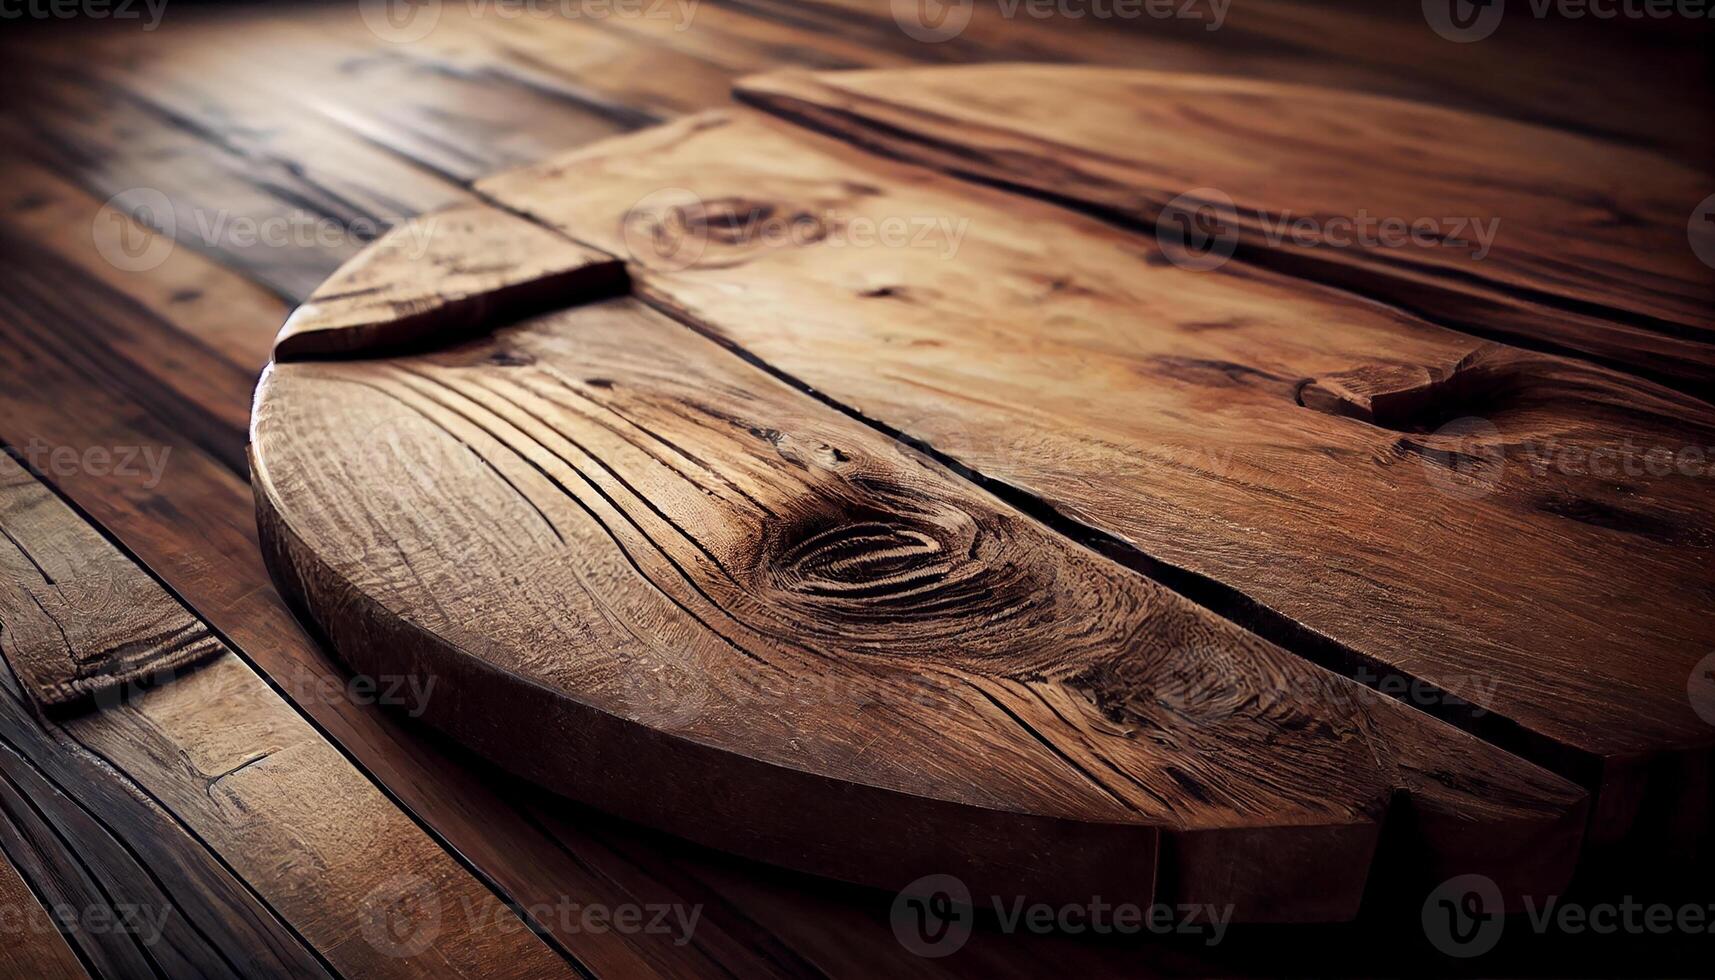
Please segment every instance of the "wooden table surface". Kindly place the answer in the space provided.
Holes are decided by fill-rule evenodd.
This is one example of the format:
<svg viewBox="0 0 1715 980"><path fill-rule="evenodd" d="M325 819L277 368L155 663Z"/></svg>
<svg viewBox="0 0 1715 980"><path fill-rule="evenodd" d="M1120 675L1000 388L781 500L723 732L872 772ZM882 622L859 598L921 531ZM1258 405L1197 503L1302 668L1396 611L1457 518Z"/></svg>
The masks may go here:
<svg viewBox="0 0 1715 980"><path fill-rule="evenodd" d="M426 210L470 200L477 177L727 102L733 79L760 71L1007 61L1084 62L1319 83L1492 113L1653 150L1706 171L1715 142L1707 37L1695 24L1541 18L1517 11L1490 39L1461 45L1436 35L1418 3L1254 1L1180 5L1196 16L1115 21L976 9L962 34L931 44L909 36L884 0L704 0L698 3L523 5L422 4L412 20L379 4L169 5L151 30L151 15L14 24L0 43L8 75L0 128L0 441L24 466L0 459L0 644L21 644L57 626L67 647L170 635L224 647L206 666L68 718L33 713L9 671L0 690L0 972L8 975L677 976L1203 975L1440 972L1517 973L1698 972L1710 963L1708 943L1656 937L1510 934L1492 957L1463 965L1440 956L1414 915L1379 915L1339 928L1236 927L1227 935L1116 938L979 929L951 956L923 957L896 936L892 896L790 874L631 827L507 778L412 720L426 692L355 683L283 604L261 562L244 448L252 390L285 313L382 230ZM126 216L148 213L159 235Z"/></svg>

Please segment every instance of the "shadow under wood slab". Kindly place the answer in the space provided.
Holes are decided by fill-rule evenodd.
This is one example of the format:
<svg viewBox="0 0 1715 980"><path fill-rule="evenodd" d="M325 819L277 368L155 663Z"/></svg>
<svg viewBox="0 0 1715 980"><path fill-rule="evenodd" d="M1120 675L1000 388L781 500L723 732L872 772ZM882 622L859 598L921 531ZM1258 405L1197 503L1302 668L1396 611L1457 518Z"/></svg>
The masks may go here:
<svg viewBox="0 0 1715 980"><path fill-rule="evenodd" d="M944 170L1033 192L1155 231L1185 236L1187 249L1242 248L1245 259L1355 290L1456 325L1583 354L1709 395L1715 388L1715 274L1692 245L1715 257L1715 222L1693 214L1715 187L1709 175L1651 152L1557 129L1390 98L1260 80L1084 66L987 65L974 67L765 75L738 83L740 97L866 147Z"/></svg>
<svg viewBox="0 0 1715 980"><path fill-rule="evenodd" d="M1696 715L1686 691L1695 666L1715 645L1706 616L1715 581L1710 458L1715 457L1715 409L1685 394L1586 363L1487 343L1335 290L1235 263L1202 273L1174 266L1153 241L1067 210L876 157L745 110L694 117L479 182L478 190L585 243L628 257L635 294L825 398L948 455L1069 532L1104 539L1126 560L1307 654L1408 694L1418 706L1445 713L1597 791L1592 835L1685 860L1708 836L1714 728ZM856 234L892 222L920 237L862 246ZM676 212L655 207L663 188L676 188ZM663 225L678 230L671 250L656 250Z"/></svg>
<svg viewBox="0 0 1715 980"><path fill-rule="evenodd" d="M265 549L277 577L358 670L436 678L427 718L511 770L619 814L727 849L835 877L896 888L926 873L956 873L979 895L1236 904L1240 920L1331 920L1354 914L1384 827L1411 828L1406 861L1374 873L1408 881L1474 870L1499 878L1511 894L1555 891L1569 873L1584 823L1584 793L1564 780L1257 639L1130 570L1060 536L913 451L806 396L630 298L545 315L445 352L381 360L274 364L257 391L252 467Z"/></svg>
<svg viewBox="0 0 1715 980"><path fill-rule="evenodd" d="M0 846L50 905L72 909L80 926L69 937L100 976L416 976L432 971L518 977L574 975L574 971L415 824L186 609L6 454L0 457L0 665L18 663L20 652L61 642L76 659L102 654L113 637L131 629L139 649L157 635L183 636L217 647L202 665L156 674L158 686L113 688L95 696L93 711L43 720L10 670L0 669Z"/></svg>

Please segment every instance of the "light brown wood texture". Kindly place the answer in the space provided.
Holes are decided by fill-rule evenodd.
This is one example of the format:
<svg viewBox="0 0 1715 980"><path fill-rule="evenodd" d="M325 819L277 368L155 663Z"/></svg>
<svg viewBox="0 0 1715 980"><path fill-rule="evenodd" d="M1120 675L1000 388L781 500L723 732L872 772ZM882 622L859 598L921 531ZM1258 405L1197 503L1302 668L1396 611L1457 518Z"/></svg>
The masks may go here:
<svg viewBox="0 0 1715 980"><path fill-rule="evenodd" d="M576 238L628 257L637 294L845 408L934 448L1007 492L1046 507L1072 532L1109 536L1131 560L1295 649L1384 685L1427 684L1414 698L1596 789L1595 839L1690 848L1707 833L1711 728L1694 714L1685 693L1690 670L1712 643L1705 616L1712 580L1709 475L1683 475L1715 442L1715 415L1705 403L1646 382L1570 360L1487 344L1368 301L1235 263L1204 273L1173 266L1153 242L1062 209L867 155L748 112L705 114L480 182L479 190ZM892 222L934 229L925 242L858 245L855 231ZM1363 422L1379 394L1423 388L1415 412Z"/></svg>
<svg viewBox="0 0 1715 980"><path fill-rule="evenodd" d="M1715 389L1715 273L1697 257L1688 234L1715 256L1715 224L1691 220L1712 186L1709 173L1633 146L1456 109L1274 81L1085 66L986 65L946 69L775 74L741 81L740 96L888 154L1077 204L1154 231L1159 220L1200 219L1212 235L1228 236L1246 259L1353 289L1457 325L1582 354L1707 393Z"/></svg>
<svg viewBox="0 0 1715 980"><path fill-rule="evenodd" d="M555 305L625 290L623 266L611 257L580 246L523 219L483 205L469 204L423 214L390 230L317 288L289 317L276 340L273 355L279 360L332 355L365 355L437 344ZM415 271L413 278L399 279L393 274L404 266Z"/></svg>
<svg viewBox="0 0 1715 980"><path fill-rule="evenodd" d="M92 901L164 916L160 935L138 930L134 939L98 929L75 936L105 971L129 972L126 956L163 963L172 973L323 975L327 965L347 976L415 976L426 970L523 977L566 975L572 970L255 674L176 601L9 457L0 457L0 635L9 662L45 633L62 638L78 655L103 651L129 630L134 647L153 647L158 636L195 636L217 648L202 666L157 669L142 683L97 692L97 711L34 725L8 708L4 744L29 762L2 782L58 821L93 829L87 840L74 833L71 854L36 858L46 878L76 878L53 864L93 866L110 879L84 899L62 892L63 902L85 914ZM152 876L104 863L114 844L172 855Z"/></svg>
<svg viewBox="0 0 1715 980"><path fill-rule="evenodd" d="M0 853L0 906L6 917L4 941L0 943L0 975L41 980L83 980L89 976L79 963L46 910L40 904L2 853Z"/></svg>
<svg viewBox="0 0 1715 980"><path fill-rule="evenodd" d="M1532 890L1568 873L1582 827L1582 794L1569 784L1249 636L1133 572L1058 536L911 451L797 392L632 300L554 314L448 353L365 363L274 365L260 386L252 438L259 512L275 571L357 669L440 678L446 692L426 716L509 768L618 813L719 846L847 879L896 887L927 873L956 873L980 893L1237 903L1241 919L1327 920L1353 915L1391 798L1405 790L1430 868L1475 867Z"/></svg>

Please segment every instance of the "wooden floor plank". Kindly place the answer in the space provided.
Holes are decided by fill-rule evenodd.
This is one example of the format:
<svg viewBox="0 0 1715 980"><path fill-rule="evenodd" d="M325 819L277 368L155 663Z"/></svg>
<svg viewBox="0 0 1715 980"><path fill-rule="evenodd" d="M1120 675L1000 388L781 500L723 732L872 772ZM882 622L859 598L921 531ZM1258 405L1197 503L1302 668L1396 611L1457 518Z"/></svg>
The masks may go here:
<svg viewBox="0 0 1715 980"><path fill-rule="evenodd" d="M425 967L517 976L576 975L574 970L518 923L498 900L426 835L235 655L226 651L207 664L159 671L146 685L97 694L94 709L57 721L39 721L26 709L14 679L6 684L3 735L12 832L28 838L39 870L54 866L53 880L87 882L79 908L94 910L100 894L123 919L114 930L89 927L73 937L113 953L115 965L136 954L174 975L321 976L327 966L349 975L413 975ZM44 642L76 644L113 635L129 621L141 632L190 632L217 643L202 625L9 455L0 458L0 633L9 662ZM401 882L421 902L404 908L382 903ZM164 625L153 610L165 604L179 623ZM102 651L78 648L79 658L96 658Z"/></svg>
<svg viewBox="0 0 1715 980"><path fill-rule="evenodd" d="M0 854L0 906L6 913L6 942L0 945L0 975L16 977L33 977L42 980L80 980L89 976L73 953L47 910L41 906L12 865Z"/></svg>
<svg viewBox="0 0 1715 980"><path fill-rule="evenodd" d="M6 275L0 318L10 342L0 346L0 406L14 442L51 467L52 447L70 448L80 457L90 446L141 447L168 464L160 472L114 473L71 467L49 472L59 487L243 651L250 661L412 812L494 881L520 907L542 913L537 923L602 976L643 971L697 976L728 971L759 976L783 974L746 944L729 941L719 914L700 919L693 940L680 945L651 934L586 931L558 910L594 904L610 908L638 902L626 889L583 865L578 811L564 812L564 802L492 776L406 718L410 704L384 712L349 698L346 673L305 633L269 581L256 541L254 498L240 476L136 399L122 378L136 368L107 348L69 331L41 329L44 324L81 324L97 334L127 328L151 337L160 358L180 358L181 369L216 391L243 389L247 406L250 373L205 353L190 361L178 334L217 338L222 351L263 362L280 316L239 325L227 322L219 298L245 292L228 273L194 252L176 249L162 266L171 282L194 283L204 298L179 303L147 277L118 276L112 282L130 302L104 304L104 310L129 310L130 323L116 324L51 315L30 326L31 296L51 306L64 291ZM540 799L532 810L514 795ZM695 901L674 901L688 914ZM242 445L242 429L230 441Z"/></svg>

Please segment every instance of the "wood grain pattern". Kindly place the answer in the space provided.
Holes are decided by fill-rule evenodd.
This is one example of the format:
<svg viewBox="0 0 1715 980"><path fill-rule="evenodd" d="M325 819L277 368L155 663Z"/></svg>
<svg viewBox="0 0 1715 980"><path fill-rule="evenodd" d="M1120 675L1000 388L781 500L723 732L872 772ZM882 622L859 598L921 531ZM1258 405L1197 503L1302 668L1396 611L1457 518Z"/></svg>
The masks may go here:
<svg viewBox="0 0 1715 980"><path fill-rule="evenodd" d="M1390 798L1407 787L1434 867L1475 865L1532 889L1567 873L1582 826L1581 794L1561 781L1265 644L961 483L934 464L796 392L630 300L545 317L445 355L271 367L259 389L251 449L264 542L277 576L357 668L441 678L447 693L426 716L515 771L623 815L731 849L847 879L896 886L937 870L957 874L985 893L1236 902L1244 919L1322 920L1353 915Z"/></svg>
<svg viewBox="0 0 1715 980"><path fill-rule="evenodd" d="M333 355L367 355L442 344L508 319L626 289L622 263L508 213L480 205L467 205L424 214L388 231L315 290L288 318L274 344L276 360Z"/></svg>
<svg viewBox="0 0 1715 980"><path fill-rule="evenodd" d="M91 548L88 540L49 541L59 549L46 555L26 547L1 523L0 532L6 537L4 578L0 578L0 607L7 610L4 633L0 635L0 649L27 696L38 706L57 708L112 692L155 675L167 675L223 651L219 641L198 621L185 615L183 609L160 590L123 592L119 588L135 572L123 556L109 549ZM24 509L42 502L36 485L10 455L0 458L0 516L17 520Z"/></svg>
<svg viewBox="0 0 1715 980"><path fill-rule="evenodd" d="M206 667L161 670L147 687L114 688L96 695L102 710L53 723L37 722L23 708L17 683L9 680L0 702L0 764L8 851L25 854L31 876L79 916L73 940L105 972L131 976L153 964L170 975L293 976L347 974L407 976L428 967L514 976L564 975L572 970L515 921L495 897L452 860L197 620L9 457L0 458L0 636L9 662L46 631L78 650L131 629L136 647L155 646L155 635L194 636L219 648Z"/></svg>
<svg viewBox="0 0 1715 980"><path fill-rule="evenodd" d="M1461 326L1551 345L1705 392L1715 390L1715 278L1687 240L1689 218L1710 190L1707 174L1632 147L1469 112L1302 85L1128 69L1061 66L994 65L952 69L780 74L743 80L737 90L745 98L894 156L1070 202L1154 232L1158 222L1207 217L1211 237L1227 237L1246 259L1343 286ZM1715 254L1715 224L1691 224L1688 233Z"/></svg>
<svg viewBox="0 0 1715 980"><path fill-rule="evenodd" d="M49 236L0 270L0 317L11 343L0 345L0 415L23 446L144 446L171 459L159 483L78 469L55 474L59 487L255 663L304 713L435 835L484 874L579 963L598 975L791 976L801 973L793 955L751 925L743 908L652 884L680 877L674 866L688 846L663 852L659 835L609 828L608 835L643 837L637 868L631 869L588 829L595 814L567 810L562 799L496 770L397 711L378 710L347 695L349 676L302 627L272 585L258 546L253 494L223 460L199 445L199 431L167 422L175 389L134 388L169 363L199 381L205 399L238 389L247 407L255 377L227 360L262 365L284 310L270 312L271 295L193 251L178 249L150 276L114 274L110 286L79 271L101 261L87 235ZM614 908L647 900L677 906L686 915L702 901L707 905L689 942L657 933L592 931L557 910L592 905ZM23 185L16 200L0 210L0 223L47 220L39 211L57 211L87 229L101 202L71 197L68 189ZM262 309L239 327L224 321L228 310ZM99 341L114 334L128 338L124 347ZM246 432L232 429L229 440L242 447ZM55 324L80 324L80 333L52 328ZM884 922L879 937L893 943Z"/></svg>
<svg viewBox="0 0 1715 980"><path fill-rule="evenodd" d="M868 156L747 113L715 113L613 141L478 184L483 193L628 260L638 294L855 412L933 447L1004 489L1045 503L1076 534L1098 529L1141 565L1304 652L1388 686L1428 684L1416 698L1598 790L1596 838L1690 847L1705 835L1712 733L1684 696L1689 672L1712 640L1698 611L1711 593L1709 477L1679 471L1715 440L1715 416L1704 402L1607 370L1478 341L1353 297L1235 264L1207 273L1177 268L1152 242L1059 209ZM1298 404L1300 390L1384 389L1415 371L1453 376L1411 416L1380 425ZM853 247L850 230L895 220L944 231L923 247ZM660 188L678 188L673 208L654 206ZM784 221L814 233L774 235Z"/></svg>
<svg viewBox="0 0 1715 980"><path fill-rule="evenodd" d="M1695 30L1635 31L1636 22L1519 19L1480 45L1450 45L1427 31L1417 4L1240 0L1218 33L1195 21L1000 18L982 2L964 35L937 46L911 42L875 0L744 0L701 4L689 31L646 19L469 16L463 5L442 4L440 27L415 45L392 45L367 32L354 5L173 5L159 30L140 37L131 21L81 19L1 31L14 93L1 120L2 222L26 229L6 268L0 324L0 434L15 444L172 446L172 465L159 487L79 472L59 479L60 488L210 618L290 694L343 677L287 615L255 556L250 496L238 478L250 388L285 312L274 292L299 300L352 253L352 241L205 250L189 239L160 267L145 273L117 271L89 249L93 206L123 187L159 186L207 219L398 219L457 198L456 181L602 136L604 122L673 115L723 103L732 76L781 67L834 68L980 60L1088 61L1303 81L1401 95L1661 147L1696 165L1709 156L1708 63ZM1377 942L1373 925L1232 938L1216 950L979 932L956 957L923 961L897 945L887 923L887 898L773 874L581 812L527 807L544 795L502 778L390 713L305 698L302 706L385 786L518 903L621 902L643 895L709 903L692 943L545 926L595 974L999 976L1069 970L1095 976L1277 974L1285 962L1326 973L1373 975L1374 965L1422 944L1417 926ZM1509 959L1516 929L1483 964L1488 973L1588 971L1589 958L1548 936ZM31 156L95 197L86 209L57 194L44 206L14 156ZM1692 954L1675 970L1655 940L1625 959L1690 976L1708 959ZM100 94L55 107L96 75ZM18 262L53 250L69 261Z"/></svg>
<svg viewBox="0 0 1715 980"><path fill-rule="evenodd" d="M82 980L88 976L61 935L53 921L5 857L0 852L0 907L6 916L5 941L0 944L0 976L38 978L42 980Z"/></svg>

